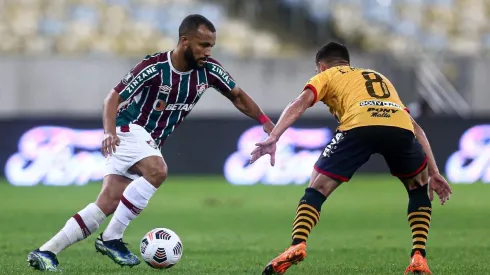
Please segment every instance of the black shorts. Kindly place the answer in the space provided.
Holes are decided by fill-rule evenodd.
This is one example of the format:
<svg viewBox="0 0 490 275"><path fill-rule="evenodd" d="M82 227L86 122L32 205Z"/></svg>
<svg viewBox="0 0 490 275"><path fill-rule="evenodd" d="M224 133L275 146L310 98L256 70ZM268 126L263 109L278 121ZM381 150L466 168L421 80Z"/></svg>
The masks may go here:
<svg viewBox="0 0 490 275"><path fill-rule="evenodd" d="M352 176L363 164L367 162L372 154L381 154L385 159L392 174L397 177L402 178L410 178L420 173L427 165L427 158L425 152L413 133L408 130L400 128L388 126L366 126L344 131L337 131L334 136L317 161L314 167L317 172L341 181L349 181Z"/></svg>

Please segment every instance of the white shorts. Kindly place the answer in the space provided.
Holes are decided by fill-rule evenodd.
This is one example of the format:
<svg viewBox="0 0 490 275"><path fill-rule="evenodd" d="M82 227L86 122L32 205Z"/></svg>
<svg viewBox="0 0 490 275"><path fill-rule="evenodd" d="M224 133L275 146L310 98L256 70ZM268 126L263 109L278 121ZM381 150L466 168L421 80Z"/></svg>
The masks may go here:
<svg viewBox="0 0 490 275"><path fill-rule="evenodd" d="M134 124L130 124L128 132L128 126L123 126L123 131L121 131L121 127L116 127L116 132L120 140L120 145L116 147L116 152L112 154L112 156L108 157L106 164L106 176L111 174L120 175L134 180L138 178L139 176L128 171L134 164L143 159L150 156L157 156L162 157L162 153L149 133L141 126Z"/></svg>

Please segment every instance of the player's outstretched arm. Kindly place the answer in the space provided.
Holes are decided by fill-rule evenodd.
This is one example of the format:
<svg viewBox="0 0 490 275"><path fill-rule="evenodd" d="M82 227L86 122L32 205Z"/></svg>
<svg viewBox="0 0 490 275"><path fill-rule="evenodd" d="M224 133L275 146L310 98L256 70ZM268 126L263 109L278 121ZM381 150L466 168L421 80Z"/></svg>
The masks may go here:
<svg viewBox="0 0 490 275"><path fill-rule="evenodd" d="M304 112L314 103L315 99L315 94L310 88L306 88L303 92L286 107L282 113L280 118L276 126L270 135L273 139L279 140L280 136L300 117L301 117Z"/></svg>
<svg viewBox="0 0 490 275"><path fill-rule="evenodd" d="M428 160L428 169L430 181L429 182L429 195L431 202L433 199L433 190L437 193L443 205L449 198L452 191L448 183L440 173L433 153L429 142L422 127L412 118L412 122L414 126L415 134L416 138L422 146L427 156Z"/></svg>
<svg viewBox="0 0 490 275"><path fill-rule="evenodd" d="M235 86L231 91L231 93L221 93L224 95L232 102L237 109L249 117L258 121L264 126L264 131L270 134L274 126L271 120L265 114L254 100L239 87Z"/></svg>
<svg viewBox="0 0 490 275"><path fill-rule="evenodd" d="M115 90L111 90L105 99L103 105L103 118L104 137L101 149L104 156L111 155L116 150L116 146L119 145L119 139L116 133L116 120L117 112L119 104L123 101L120 95Z"/></svg>
<svg viewBox="0 0 490 275"><path fill-rule="evenodd" d="M429 142L426 136L424 131L418 123L412 118L412 122L414 127L415 133L415 135L417 139L422 146L427 156L428 160L428 165L429 175L434 174L439 174L439 170L437 165Z"/></svg>
<svg viewBox="0 0 490 275"><path fill-rule="evenodd" d="M273 167L275 164L275 156L276 144L282 134L304 113L306 109L313 105L315 101L315 94L310 88L306 88L299 97L294 100L286 107L281 116L276 126L273 130L268 138L264 141L256 144L257 147L253 150L251 154L252 156L250 162L251 164L261 157L267 154L271 155L270 162Z"/></svg>

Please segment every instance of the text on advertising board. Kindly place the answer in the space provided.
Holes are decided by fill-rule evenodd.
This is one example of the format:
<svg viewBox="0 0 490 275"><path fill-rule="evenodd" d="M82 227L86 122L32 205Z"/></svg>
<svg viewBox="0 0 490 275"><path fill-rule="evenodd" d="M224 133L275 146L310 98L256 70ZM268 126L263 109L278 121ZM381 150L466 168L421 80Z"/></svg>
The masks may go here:
<svg viewBox="0 0 490 275"><path fill-rule="evenodd" d="M315 162L318 158L326 145L332 137L332 131L327 128L304 129L290 128L285 132L278 143L276 153L276 163L274 167L270 167L270 158L268 154L249 166L250 154L255 147L255 143L259 142L265 139L267 135L263 131L262 126L256 126L247 130L240 136L237 146L237 151L231 154L224 163L224 174L226 178L231 184L240 185L252 185L260 182L264 184L276 185L295 184L305 184L309 179Z"/></svg>
<svg viewBox="0 0 490 275"><path fill-rule="evenodd" d="M18 152L14 154L7 160L5 168L5 174L9 182L14 185L21 186L31 186L41 183L48 185L64 186L73 184L82 185L92 181L97 181L103 179L106 160L100 152L101 142L103 135L103 129L89 130L79 130L62 127L45 126L41 126L30 129L22 135L18 143Z"/></svg>
<svg viewBox="0 0 490 275"><path fill-rule="evenodd" d="M460 139L459 146L459 150L453 153L448 159L446 163L446 174L449 180L454 183L473 183L479 180L483 181L485 183L490 183L490 125L477 125L464 132Z"/></svg>

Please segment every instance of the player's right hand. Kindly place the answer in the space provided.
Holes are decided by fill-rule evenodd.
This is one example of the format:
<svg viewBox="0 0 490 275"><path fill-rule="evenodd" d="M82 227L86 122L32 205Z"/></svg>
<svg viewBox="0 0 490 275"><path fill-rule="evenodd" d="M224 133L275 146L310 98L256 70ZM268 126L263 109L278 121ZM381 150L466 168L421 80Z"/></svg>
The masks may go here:
<svg viewBox="0 0 490 275"><path fill-rule="evenodd" d="M111 156L115 151L116 153L116 146L120 146L120 140L116 133L104 133L104 138L102 142L102 144L101 151L104 157L106 157Z"/></svg>
<svg viewBox="0 0 490 275"><path fill-rule="evenodd" d="M257 146L251 153L252 156L250 160L250 164L252 164L261 157L267 154L271 155L270 156L270 162L271 166L275 166L275 158L276 144L278 140L277 138L273 136L269 136L265 141L254 144Z"/></svg>
<svg viewBox="0 0 490 275"><path fill-rule="evenodd" d="M437 173L438 174L430 175L429 186L429 197L431 201L432 201L434 197L433 192L435 191L438 196L440 200L442 205L444 205L447 200L449 200L450 197L452 193L452 190L450 186L446 180L443 176Z"/></svg>

